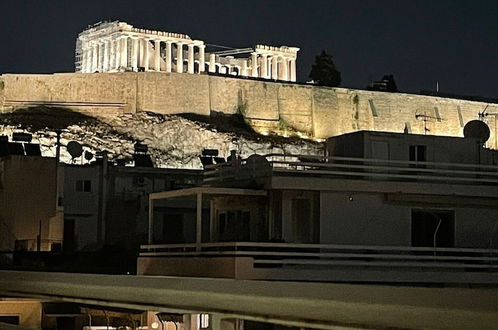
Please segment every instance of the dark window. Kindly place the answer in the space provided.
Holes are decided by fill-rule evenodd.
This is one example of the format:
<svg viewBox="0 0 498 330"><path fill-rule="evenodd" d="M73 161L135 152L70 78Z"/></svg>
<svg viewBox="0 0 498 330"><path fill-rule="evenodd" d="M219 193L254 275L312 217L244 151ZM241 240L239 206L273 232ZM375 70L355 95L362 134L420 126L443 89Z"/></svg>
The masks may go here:
<svg viewBox="0 0 498 330"><path fill-rule="evenodd" d="M75 250L75 223L74 219L64 219L64 223L63 238L64 245L63 247L65 252L71 252Z"/></svg>
<svg viewBox="0 0 498 330"><path fill-rule="evenodd" d="M413 247L434 247L434 237L436 238L435 243L435 247L454 247L454 211L428 210L412 210L411 238Z"/></svg>
<svg viewBox="0 0 498 330"><path fill-rule="evenodd" d="M312 212L311 199L292 199L292 226L294 241L294 243L309 243L313 242L313 227Z"/></svg>
<svg viewBox="0 0 498 330"><path fill-rule="evenodd" d="M250 222L251 216L249 211L236 210L238 211L228 211L225 213L220 213L218 217L219 221L219 229L218 227L219 239L221 241L250 241Z"/></svg>
<svg viewBox="0 0 498 330"><path fill-rule="evenodd" d="M5 323L15 325L19 325L20 319L18 315L10 315L8 316L4 315L0 315L0 323Z"/></svg>
<svg viewBox="0 0 498 330"><path fill-rule="evenodd" d="M419 161L423 162L427 161L426 152L427 154L427 147L424 145L413 145L409 147L409 160L412 161Z"/></svg>
<svg viewBox="0 0 498 330"><path fill-rule="evenodd" d="M181 243L185 243L184 231L183 214L165 214L163 220L163 239L164 243L174 244Z"/></svg>
<svg viewBox="0 0 498 330"><path fill-rule="evenodd" d="M92 191L91 186L91 181L89 180L77 180L75 184L75 188L77 192L90 192Z"/></svg>

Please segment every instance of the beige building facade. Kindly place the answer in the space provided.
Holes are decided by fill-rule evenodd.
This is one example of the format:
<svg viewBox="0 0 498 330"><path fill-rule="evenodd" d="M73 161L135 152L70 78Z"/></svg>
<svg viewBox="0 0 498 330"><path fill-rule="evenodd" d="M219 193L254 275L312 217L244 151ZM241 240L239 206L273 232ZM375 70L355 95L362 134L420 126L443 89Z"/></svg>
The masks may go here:
<svg viewBox="0 0 498 330"><path fill-rule="evenodd" d="M12 156L0 158L0 242L2 251L12 251L16 250L31 251L46 251L61 250L63 236L63 223L62 208L57 206L56 189L56 159L33 156Z"/></svg>

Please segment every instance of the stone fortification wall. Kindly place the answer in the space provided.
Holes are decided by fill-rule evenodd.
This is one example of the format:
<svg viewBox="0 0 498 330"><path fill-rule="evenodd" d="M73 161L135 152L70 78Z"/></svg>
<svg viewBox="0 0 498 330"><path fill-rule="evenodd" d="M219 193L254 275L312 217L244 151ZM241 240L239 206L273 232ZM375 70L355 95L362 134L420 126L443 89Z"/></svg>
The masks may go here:
<svg viewBox="0 0 498 330"><path fill-rule="evenodd" d="M189 112L208 116L212 110L229 114L242 113L256 129L262 132L277 132L281 134L297 131L314 138L322 138L358 130L370 130L456 136L462 136L463 126L469 121L478 118L478 113L485 109L486 103L399 93L388 93L338 88L331 88L285 83L277 83L217 76L171 73L149 72L145 73L115 73L85 74L71 73L47 75L21 75L7 74L0 77L4 84L4 102L0 104L0 110L7 111L26 106L43 104L63 106L101 116L140 111L150 111L165 114L173 114ZM485 118L492 131L488 146L495 148L498 144L496 132L496 115ZM487 113L498 113L498 104L489 104ZM0 88L0 103L3 96Z"/></svg>

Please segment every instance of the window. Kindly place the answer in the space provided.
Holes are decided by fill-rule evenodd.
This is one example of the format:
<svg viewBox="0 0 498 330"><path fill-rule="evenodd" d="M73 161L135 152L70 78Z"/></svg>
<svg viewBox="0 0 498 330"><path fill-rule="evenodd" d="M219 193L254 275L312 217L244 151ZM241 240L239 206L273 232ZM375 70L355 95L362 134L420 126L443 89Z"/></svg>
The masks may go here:
<svg viewBox="0 0 498 330"><path fill-rule="evenodd" d="M15 325L19 325L19 323L20 319L18 315L0 315L0 323L5 323Z"/></svg>
<svg viewBox="0 0 498 330"><path fill-rule="evenodd" d="M294 241L294 243L313 243L313 229L312 206L310 199L297 198L299 199L291 199L292 215L292 230Z"/></svg>
<svg viewBox="0 0 498 330"><path fill-rule="evenodd" d="M427 151L427 147L424 145L413 145L409 147L409 160L412 161L419 161L423 162L427 161L427 156L426 158Z"/></svg>
<svg viewBox="0 0 498 330"><path fill-rule="evenodd" d="M228 211L218 214L218 225L219 241L250 241L250 211L246 210L236 210L232 211Z"/></svg>
<svg viewBox="0 0 498 330"><path fill-rule="evenodd" d="M89 180L77 180L75 186L77 192L90 192L92 191L91 186L91 181Z"/></svg>

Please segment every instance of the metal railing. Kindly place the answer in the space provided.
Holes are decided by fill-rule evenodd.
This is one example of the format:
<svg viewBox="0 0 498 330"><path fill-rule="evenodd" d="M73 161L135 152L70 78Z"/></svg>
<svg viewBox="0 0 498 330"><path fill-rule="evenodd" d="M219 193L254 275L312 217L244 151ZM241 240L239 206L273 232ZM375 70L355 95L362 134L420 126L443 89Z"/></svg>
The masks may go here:
<svg viewBox="0 0 498 330"><path fill-rule="evenodd" d="M241 242L219 242L221 243L181 244L167 244L141 245L140 257L162 257L171 258L186 257L248 257L253 259L254 267L284 267L288 266L329 267L377 268L387 270L411 269L416 270L425 269L451 271L475 271L498 272L498 249L460 248L442 248L420 247L345 245L285 243Z"/></svg>
<svg viewBox="0 0 498 330"><path fill-rule="evenodd" d="M337 178L370 180L389 181L448 183L469 185L498 185L498 166L488 165L435 162L403 161L345 157L331 157L304 155L269 154L262 156L267 161L252 161L248 159L244 159L222 164L218 164L206 167L204 174L204 182L209 184L231 180L239 180L254 177L286 175L287 176L317 176Z"/></svg>

